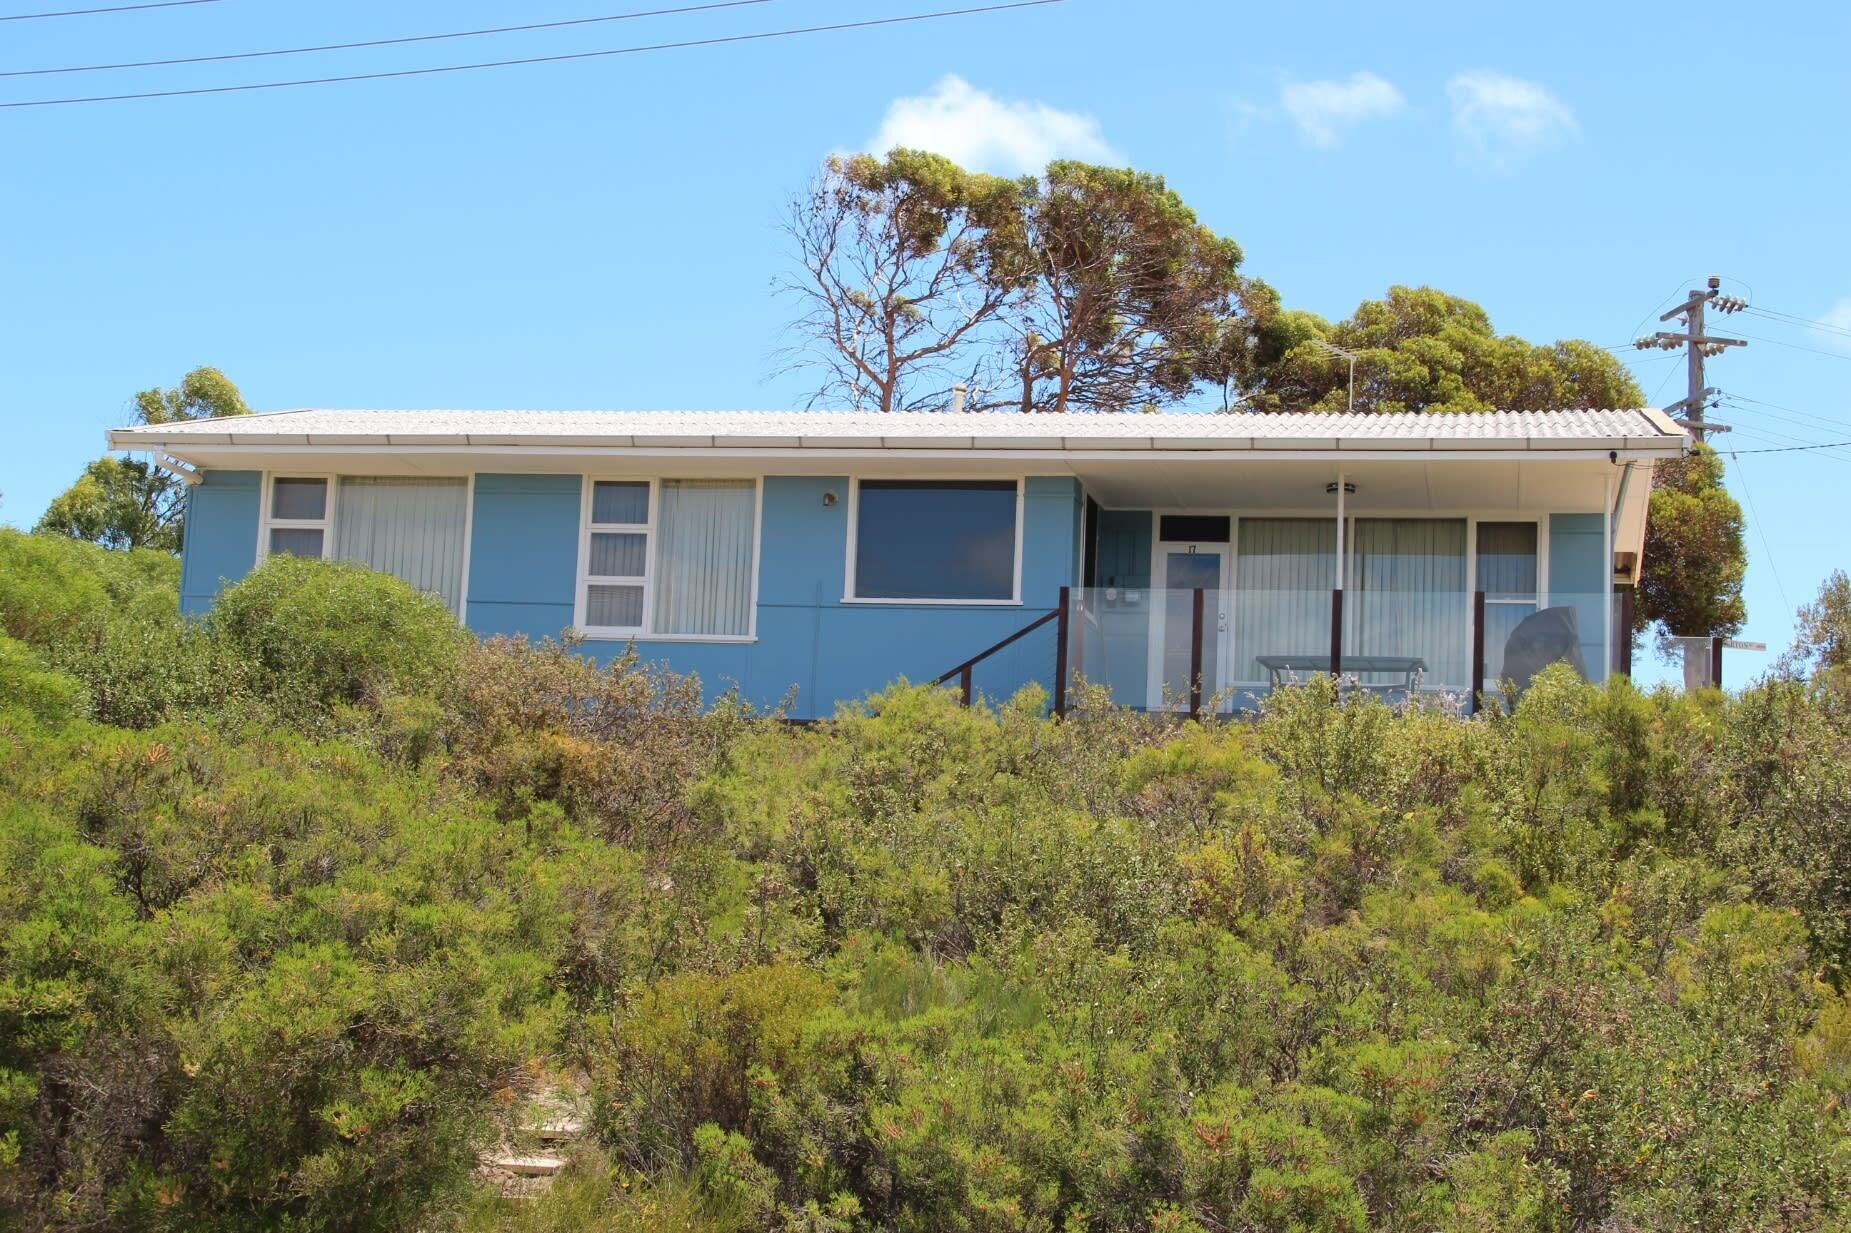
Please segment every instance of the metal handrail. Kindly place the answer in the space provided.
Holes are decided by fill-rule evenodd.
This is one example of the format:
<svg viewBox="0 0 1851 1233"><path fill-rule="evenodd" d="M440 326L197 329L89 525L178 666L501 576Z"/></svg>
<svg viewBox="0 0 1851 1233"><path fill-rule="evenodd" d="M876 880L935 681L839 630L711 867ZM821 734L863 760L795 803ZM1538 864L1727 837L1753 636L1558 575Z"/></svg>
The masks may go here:
<svg viewBox="0 0 1851 1233"><path fill-rule="evenodd" d="M1050 622L1057 622L1056 682L1054 709L1058 717L1065 717L1067 692L1065 679L1068 654L1068 614L1070 603L1070 588L1063 585L1060 589L1058 606L996 643L942 674L931 683L934 687L945 685L954 677L959 679L962 705L969 706L973 698L973 670L976 665Z"/></svg>

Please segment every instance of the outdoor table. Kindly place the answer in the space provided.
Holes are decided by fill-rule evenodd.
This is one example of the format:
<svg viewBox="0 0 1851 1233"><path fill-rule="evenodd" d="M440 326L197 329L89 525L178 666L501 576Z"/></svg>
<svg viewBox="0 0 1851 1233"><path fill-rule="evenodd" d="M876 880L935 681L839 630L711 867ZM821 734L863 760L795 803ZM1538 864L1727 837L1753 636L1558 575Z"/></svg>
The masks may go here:
<svg viewBox="0 0 1851 1233"><path fill-rule="evenodd" d="M1403 678L1400 684L1362 686L1374 692L1387 692L1398 689L1410 691L1414 689L1418 675L1428 671L1428 665L1420 657L1373 655L1346 655L1340 659L1340 669L1343 675L1382 674L1398 674ZM1326 673L1330 670L1330 655L1269 655L1257 657L1257 662L1269 671L1273 689L1285 683L1287 677Z"/></svg>

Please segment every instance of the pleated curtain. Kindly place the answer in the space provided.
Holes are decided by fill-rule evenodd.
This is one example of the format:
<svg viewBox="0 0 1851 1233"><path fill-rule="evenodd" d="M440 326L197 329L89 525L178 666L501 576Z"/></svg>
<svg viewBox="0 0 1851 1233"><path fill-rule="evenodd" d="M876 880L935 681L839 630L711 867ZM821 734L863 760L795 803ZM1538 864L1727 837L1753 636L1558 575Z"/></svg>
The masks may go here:
<svg viewBox="0 0 1851 1233"><path fill-rule="evenodd" d="M1323 656L1328 660L1331 596L1336 576L1336 523L1334 519L1298 518L1242 518L1239 523L1235 613L1234 678L1246 682L1266 682L1270 671L1256 661L1259 656Z"/></svg>
<svg viewBox="0 0 1851 1233"><path fill-rule="evenodd" d="M458 610L461 593L463 534L467 502L467 481L460 479L393 477L347 477L340 480L336 522L335 555L395 575L417 589L440 596L453 613Z"/></svg>
<svg viewBox="0 0 1851 1233"><path fill-rule="evenodd" d="M1345 654L1420 658L1428 665L1420 684L1425 688L1469 689L1469 627L1465 520L1411 519L1358 519L1353 523L1352 546L1347 549L1349 579L1345 592ZM1373 675L1363 674L1364 683L1377 683ZM1388 674L1381 681L1399 680L1400 674Z"/></svg>
<svg viewBox="0 0 1851 1233"><path fill-rule="evenodd" d="M655 632L672 635L745 635L750 632L756 487L752 481L714 480L666 480L661 482L654 582Z"/></svg>

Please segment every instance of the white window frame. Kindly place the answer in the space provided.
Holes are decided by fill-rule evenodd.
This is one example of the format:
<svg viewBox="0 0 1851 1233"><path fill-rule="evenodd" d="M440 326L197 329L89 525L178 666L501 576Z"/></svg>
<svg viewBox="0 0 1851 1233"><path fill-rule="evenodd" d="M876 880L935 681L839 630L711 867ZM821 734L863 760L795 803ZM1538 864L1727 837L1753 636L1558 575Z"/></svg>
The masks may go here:
<svg viewBox="0 0 1851 1233"><path fill-rule="evenodd" d="M301 530L320 530L322 534L322 560L332 559L334 551L334 533L338 488L337 477L332 474L289 472L264 472L256 561L259 565L269 558L272 529ZM320 480L326 483L326 497L322 518L313 520L277 518L272 513L274 484L278 479L295 480Z"/></svg>
<svg viewBox="0 0 1851 1233"><path fill-rule="evenodd" d="M708 478L750 480L754 487L754 517L749 587L748 626L745 634L684 634L656 632L654 611L657 542L660 516L660 489L663 481L697 477L620 474L589 474L581 476L581 511L573 623L574 633L591 640L619 640L629 642L693 643L756 643L763 516L764 485L762 477L717 476ZM645 573L642 577L591 575L589 571L591 535L597 533L645 534ZM640 585L642 589L642 623L636 627L604 627L587 625L588 595L590 585ZM642 524L593 523L591 517L596 483L639 483L648 485L648 520Z"/></svg>
<svg viewBox="0 0 1851 1233"><path fill-rule="evenodd" d="M1468 592L1475 592L1479 589L1477 573L1479 550L1479 527L1481 523L1508 524L1535 524L1537 533L1536 546L1536 588L1531 598L1523 599L1486 597L1486 605L1532 605L1537 612L1548 606L1548 579L1547 575L1549 530L1546 515L1535 517L1503 517L1492 514L1480 514L1470 517L1469 542L1471 551L1468 569Z"/></svg>
<svg viewBox="0 0 1851 1233"><path fill-rule="evenodd" d="M1022 607L1025 512L1025 475L995 477L966 475L908 474L890 475L851 476L849 486L843 604L924 607ZM953 483L957 482L978 483L1012 482L1015 486L1015 513L1011 595L1008 599L978 599L863 597L858 594L856 579L860 488L864 478L878 482L893 480L911 482Z"/></svg>

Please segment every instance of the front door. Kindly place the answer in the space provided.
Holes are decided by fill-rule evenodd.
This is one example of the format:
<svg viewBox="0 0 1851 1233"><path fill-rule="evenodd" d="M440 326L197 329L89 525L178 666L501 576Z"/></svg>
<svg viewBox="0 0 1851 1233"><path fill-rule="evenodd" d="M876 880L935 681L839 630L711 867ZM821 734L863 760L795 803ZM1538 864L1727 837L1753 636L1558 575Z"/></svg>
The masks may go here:
<svg viewBox="0 0 1851 1233"><path fill-rule="evenodd" d="M1158 546L1152 644L1151 709L1188 710L1195 642L1194 590L1203 590L1203 614L1200 645L1202 699L1204 706L1221 683L1221 646L1227 627L1226 554L1224 545L1211 546L1162 544Z"/></svg>

